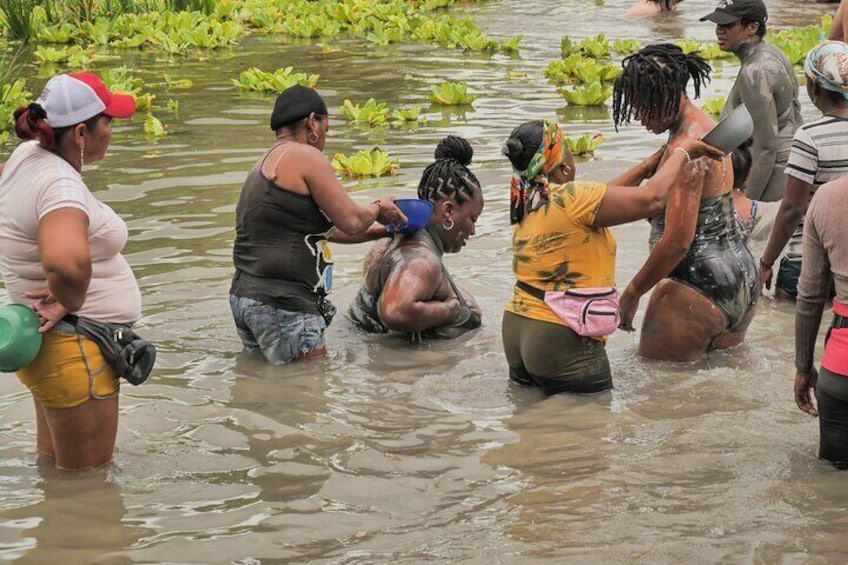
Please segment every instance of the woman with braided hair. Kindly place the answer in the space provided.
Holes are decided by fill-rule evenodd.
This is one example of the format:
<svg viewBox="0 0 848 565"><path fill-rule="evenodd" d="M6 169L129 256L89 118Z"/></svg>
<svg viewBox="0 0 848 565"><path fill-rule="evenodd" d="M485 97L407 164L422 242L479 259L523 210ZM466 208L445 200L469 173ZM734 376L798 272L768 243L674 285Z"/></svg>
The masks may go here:
<svg viewBox="0 0 848 565"><path fill-rule="evenodd" d="M458 253L475 232L475 224L483 209L483 196L478 178L468 168L474 151L465 139L449 135L439 143L435 151L435 161L424 170L418 188L418 198L432 202L434 206L429 226L411 235L396 235L375 245L365 260L363 283L348 314L357 326L372 333L398 332L410 334L414 337L452 338L481 326L481 312L473 298L457 287L442 262L443 253Z"/></svg>
<svg viewBox="0 0 848 565"><path fill-rule="evenodd" d="M730 156L716 162L701 162L706 174L685 178L673 192L664 211L651 217L651 254L626 288L621 297L622 327L631 332L640 297L653 288L641 333L638 353L649 358L676 361L695 361L709 350L741 344L754 313L759 293L759 276L756 263L735 224L732 196L733 170ZM623 71L614 84L613 114L616 128L634 117L647 129L656 134L669 132L660 163L672 158L691 140L700 138L714 126L713 120L689 100L685 88L691 79L696 98L703 84L709 80L710 66L696 53L685 54L676 45L662 44L646 47L622 61ZM641 170L633 170L622 175L634 183L641 182Z"/></svg>
<svg viewBox="0 0 848 565"><path fill-rule="evenodd" d="M612 388L612 379L605 347L606 336L616 328L616 303L608 298L600 298L596 307L581 297L614 295L616 243L608 227L646 218L660 211L680 178L701 174L691 159L703 156L719 158L722 152L694 138L688 140L669 156L665 165L658 170L659 151L630 172L638 181L620 177L607 184L574 180L575 164L559 126L555 120L534 120L515 127L502 149L514 168L511 186L510 220L513 228L513 268L517 281L512 298L506 306L502 324L503 343L511 380L519 384L540 387L545 394L601 392ZM596 313L601 327L592 328L585 320ZM650 176L654 177L641 190L632 186Z"/></svg>

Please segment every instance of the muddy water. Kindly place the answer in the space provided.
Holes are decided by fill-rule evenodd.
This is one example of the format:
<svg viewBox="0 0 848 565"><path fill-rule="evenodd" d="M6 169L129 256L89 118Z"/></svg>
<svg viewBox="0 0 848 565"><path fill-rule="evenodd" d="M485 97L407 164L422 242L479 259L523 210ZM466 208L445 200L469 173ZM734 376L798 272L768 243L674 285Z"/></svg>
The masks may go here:
<svg viewBox="0 0 848 565"><path fill-rule="evenodd" d="M524 33L520 57L470 55L422 45L374 47L352 40L333 41L332 48L255 37L210 59L167 62L135 54L128 62L148 83L161 82L160 73L195 81L189 92L153 87L160 100L180 99L179 115L159 112L172 134L160 141L145 139L140 120L117 128L110 156L85 174L91 186L128 221L132 237L126 253L141 284L146 312L139 331L158 343L161 355L152 380L140 388L124 387L116 463L112 469L70 477L35 466L33 413L28 394L11 374L0 380L0 558L15 563L285 563L459 562L842 563L848 546L848 486L843 475L816 461L817 423L796 410L792 401L793 309L765 301L744 345L688 366L638 360L636 335L616 334L608 343L617 387L607 395L547 397L508 385L500 341L501 310L512 287L506 190L509 172L498 148L512 126L526 119L557 115L569 133L602 132L607 138L594 160L579 164L579 178L607 180L663 142L635 126L613 132L608 109L569 109L540 75L547 61L558 56L561 35L635 37L644 40L712 38L712 27L696 21L713 3L687 0L676 17L625 19L626 2L492 0L467 8L484 31L498 38ZM403 161L398 177L348 184L362 203L389 193L410 197L438 139L450 132L470 138L487 200L476 236L460 255L446 259L454 277L477 297L485 312L483 329L457 342L412 345L396 338L363 336L341 318L329 329L330 354L325 360L278 368L241 356L227 305L234 203L246 170L272 139L266 124L270 98L237 93L227 82L249 65L269 69L287 65L322 75L319 85L334 113L346 97L363 101L371 96L394 105L421 103L434 83L460 77L480 96L472 109L457 111L426 107L429 123L375 132L333 121L327 154L378 145ZM343 311L353 298L367 245L336 247L335 301ZM619 242L618 281L625 283L646 257L647 225L640 223L614 230ZM774 27L813 23L829 6L784 1L770 3ZM737 68L732 62L720 66L706 96L725 95ZM805 118L817 115L802 93Z"/></svg>

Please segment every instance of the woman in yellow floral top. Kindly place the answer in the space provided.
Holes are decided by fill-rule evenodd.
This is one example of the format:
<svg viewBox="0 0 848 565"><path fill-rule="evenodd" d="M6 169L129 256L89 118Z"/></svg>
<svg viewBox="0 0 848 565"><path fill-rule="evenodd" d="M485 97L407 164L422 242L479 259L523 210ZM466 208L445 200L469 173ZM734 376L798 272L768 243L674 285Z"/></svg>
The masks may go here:
<svg viewBox="0 0 848 565"><path fill-rule="evenodd" d="M502 150L513 165L510 214L513 227L513 269L518 282L503 317L503 343L512 381L525 385L540 386L546 394L565 392L589 393L609 390L613 385L605 347L605 336L581 336L553 311L544 298L545 292L614 286L616 243L608 227L648 217L660 211L683 174L700 174L701 167L691 162L702 156L721 158L720 151L692 138L657 170L661 150L609 185L574 180L575 166L573 157L566 147L560 127L554 120L525 122L513 130ZM625 179L632 186L647 178L651 178L644 187L620 186Z"/></svg>

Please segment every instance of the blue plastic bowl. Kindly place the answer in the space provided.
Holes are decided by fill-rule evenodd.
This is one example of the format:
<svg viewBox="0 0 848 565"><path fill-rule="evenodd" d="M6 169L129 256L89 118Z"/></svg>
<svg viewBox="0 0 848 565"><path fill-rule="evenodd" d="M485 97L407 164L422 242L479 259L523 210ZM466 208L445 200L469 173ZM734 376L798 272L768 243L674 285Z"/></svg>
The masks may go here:
<svg viewBox="0 0 848 565"><path fill-rule="evenodd" d="M388 227L389 231L393 231L397 230L399 234L410 235L415 233L429 224L434 207L432 203L428 201L419 199L398 199L394 202L407 218L409 223L404 227L399 229L394 225Z"/></svg>

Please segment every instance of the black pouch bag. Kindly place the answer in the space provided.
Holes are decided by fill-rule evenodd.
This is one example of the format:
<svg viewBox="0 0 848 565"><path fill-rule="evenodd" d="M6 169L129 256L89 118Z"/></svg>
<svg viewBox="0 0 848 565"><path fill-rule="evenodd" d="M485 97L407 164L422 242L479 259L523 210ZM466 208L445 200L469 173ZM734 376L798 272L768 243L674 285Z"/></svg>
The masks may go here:
<svg viewBox="0 0 848 565"><path fill-rule="evenodd" d="M119 377L126 379L131 385L139 385L146 381L154 365L156 357L156 347L142 338L127 325L101 322L68 314L63 319L74 326L80 334L85 336L97 343L102 355Z"/></svg>

